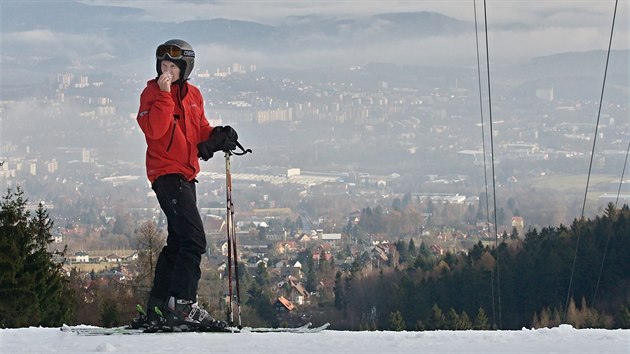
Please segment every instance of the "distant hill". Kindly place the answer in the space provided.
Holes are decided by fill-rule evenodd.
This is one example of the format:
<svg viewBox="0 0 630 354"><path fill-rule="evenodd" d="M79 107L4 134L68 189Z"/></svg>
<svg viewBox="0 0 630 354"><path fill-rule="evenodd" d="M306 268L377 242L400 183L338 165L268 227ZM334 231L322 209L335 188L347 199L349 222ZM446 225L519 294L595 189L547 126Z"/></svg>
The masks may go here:
<svg viewBox="0 0 630 354"><path fill-rule="evenodd" d="M534 96L536 88L553 88L556 98L564 98L594 100L598 102L603 81L607 51L603 50L582 52L569 52L535 58L524 63L499 69L499 75L509 76L520 84L511 91L514 96ZM628 50L615 50L611 52L608 68L605 96L606 100L623 102L627 101L629 77Z"/></svg>
<svg viewBox="0 0 630 354"><path fill-rule="evenodd" d="M3 74L6 83L42 81L42 76L68 70L90 72L135 72L146 63L157 44L169 38L182 38L190 42L198 52L210 51L215 62L233 62L239 60L262 64L257 58L264 57L268 64L278 65L303 62L307 59L314 63L329 61L323 65L339 62L336 58L358 55L362 61L369 56L385 53L405 56L407 49L405 41L454 35L472 30L472 24L434 12L389 13L352 17L314 15L286 17L273 25L235 19L219 18L178 22L160 22L147 20L142 10L117 6L89 5L81 2L61 1L13 1L2 4L2 29L4 46L12 50L0 52L0 61L12 71ZM200 55L200 60L208 60L210 55ZM419 44L415 50L423 50Z"/></svg>
<svg viewBox="0 0 630 354"><path fill-rule="evenodd" d="M17 91L21 82L40 82L48 76L65 71L81 72L152 75L151 67L146 65L156 45L168 38L183 38L190 42L200 54L199 61L213 60L214 65L239 61L267 67L274 66L282 68L301 62L305 68L339 66L357 62L363 65L373 62L390 63L400 65L425 65L433 63L428 76L435 76L437 68L457 65L472 68L474 64L474 26L471 22L463 21L434 12L395 12L355 17L327 15L288 16L273 25L244 20L221 18L180 22L161 22L146 20L143 10L118 6L90 5L82 2L62 1L29 1L6 1L2 5L2 29L4 49L0 56L3 67L12 69L3 71L4 84ZM559 77L573 77L569 87L587 77L601 77L605 57L602 51L566 53L537 58L517 65L503 66L499 63L491 68L494 74L509 76L519 83L528 83L534 86L545 85L545 81ZM612 84L627 85L628 69L628 51L618 51L613 54L609 76ZM504 23L495 28L505 31L524 31L530 28L523 23ZM441 72L447 81L452 70ZM418 75L427 76L424 68ZM147 68L146 72L138 72L139 68ZM400 75L407 75L405 67Z"/></svg>
<svg viewBox="0 0 630 354"><path fill-rule="evenodd" d="M3 4L3 32L14 32L36 30L47 30L71 34L106 33L114 42L131 44L135 46L149 42L151 46L163 38L165 33L173 37L184 37L197 44L219 43L230 46L263 49L303 48L311 46L330 47L365 41L377 41L398 40L411 37L451 35L471 30L471 24L434 12L386 13L367 17L343 18L313 15L288 17L275 26L255 22L221 18L180 22L158 22L141 20L142 10L115 6L99 6L73 2L26 1Z"/></svg>

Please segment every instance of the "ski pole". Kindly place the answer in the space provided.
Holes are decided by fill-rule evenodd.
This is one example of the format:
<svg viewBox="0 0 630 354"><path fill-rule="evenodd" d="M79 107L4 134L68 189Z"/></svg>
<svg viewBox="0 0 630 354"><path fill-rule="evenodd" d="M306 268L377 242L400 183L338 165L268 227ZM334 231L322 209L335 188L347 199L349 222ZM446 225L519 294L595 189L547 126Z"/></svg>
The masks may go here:
<svg viewBox="0 0 630 354"><path fill-rule="evenodd" d="M228 301L230 326L234 324L234 313L232 301L233 297L233 290L232 286L233 282L232 273L232 269L233 265L232 260L233 247L232 236L232 209L231 192L232 188L231 183L230 160L230 152L225 150L226 178L226 220L228 255L228 286L229 296Z"/></svg>
<svg viewBox="0 0 630 354"><path fill-rule="evenodd" d="M242 324L241 319L241 299L240 295L239 272L238 257L235 227L234 218L234 207L233 202L231 197L232 193L231 174L231 168L230 157L227 153L226 168L226 179L229 174L229 192L230 198L229 203L230 207L229 208L231 224L230 226L231 230L231 236L233 256L234 271L234 275L236 290L236 304L238 321L238 325L240 328Z"/></svg>
<svg viewBox="0 0 630 354"><path fill-rule="evenodd" d="M232 187L231 164L230 158L232 154L241 155L252 152L252 149L244 149L240 143L236 142L237 147L241 149L241 153L228 150L224 151L225 155L226 177L226 203L227 211L226 218L227 222L228 254L228 270L230 323L234 325L234 307L232 303L234 294L232 286L234 281L236 288L236 302L238 322L238 326L242 327L241 314L241 303L239 277L238 258L237 246L234 219L234 207L232 199ZM234 267L234 280L232 276L232 267Z"/></svg>

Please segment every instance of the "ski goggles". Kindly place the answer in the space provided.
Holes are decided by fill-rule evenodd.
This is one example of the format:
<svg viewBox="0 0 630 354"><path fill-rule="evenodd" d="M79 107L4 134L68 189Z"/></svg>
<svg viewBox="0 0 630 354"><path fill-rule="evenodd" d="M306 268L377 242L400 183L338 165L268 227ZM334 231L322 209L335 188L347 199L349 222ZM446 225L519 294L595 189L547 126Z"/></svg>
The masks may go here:
<svg viewBox="0 0 630 354"><path fill-rule="evenodd" d="M157 59L164 59L167 55L171 59L181 59L184 57L195 57L195 54L193 50L186 50L174 45L168 44L170 45L161 45L157 47L156 54Z"/></svg>

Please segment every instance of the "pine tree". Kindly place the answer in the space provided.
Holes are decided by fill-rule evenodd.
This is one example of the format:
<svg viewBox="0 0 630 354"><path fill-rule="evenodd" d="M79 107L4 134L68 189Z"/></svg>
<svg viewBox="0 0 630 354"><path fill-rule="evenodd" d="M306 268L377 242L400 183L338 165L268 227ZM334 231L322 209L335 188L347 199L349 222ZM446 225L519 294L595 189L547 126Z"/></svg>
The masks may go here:
<svg viewBox="0 0 630 354"><path fill-rule="evenodd" d="M619 328L626 329L630 329L630 310L628 306L622 305L620 309L620 313L617 320L617 324Z"/></svg>
<svg viewBox="0 0 630 354"><path fill-rule="evenodd" d="M255 280L247 292L248 296L247 304L253 308L258 316L268 324L266 325L277 325L275 315L272 304L269 284L269 277L265 265L261 261L258 265Z"/></svg>
<svg viewBox="0 0 630 354"><path fill-rule="evenodd" d="M617 212L617 211L613 203L611 202L610 201L607 205L606 209L604 211L604 215L609 218L612 219L616 216Z"/></svg>
<svg viewBox="0 0 630 354"><path fill-rule="evenodd" d="M399 212L402 211L402 202L399 198L395 198L392 203L392 209Z"/></svg>
<svg viewBox="0 0 630 354"><path fill-rule="evenodd" d="M581 326L581 316L580 312L577 308L575 302L573 298L570 298L570 300L567 312L566 317L567 322L572 325L576 328L580 328Z"/></svg>
<svg viewBox="0 0 630 354"><path fill-rule="evenodd" d="M406 325L402 316L401 312L398 310L397 311L390 313L389 320L389 326L390 330L395 331L403 331L406 329Z"/></svg>
<svg viewBox="0 0 630 354"><path fill-rule="evenodd" d="M447 329L454 330L458 329L459 316L454 308L450 308L450 309L447 316Z"/></svg>
<svg viewBox="0 0 630 354"><path fill-rule="evenodd" d="M458 319L456 329L459 330L468 330L473 329L473 324L468 315L465 311L463 312L462 312Z"/></svg>
<svg viewBox="0 0 630 354"><path fill-rule="evenodd" d="M480 307L476 316L473 328L476 330L488 330L489 328L489 321L484 309Z"/></svg>
<svg viewBox="0 0 630 354"><path fill-rule="evenodd" d="M118 308L117 309L116 302L112 299L106 299L101 305L101 309L100 313L101 317L101 322L103 326L108 327L118 326L120 321L120 316Z"/></svg>
<svg viewBox="0 0 630 354"><path fill-rule="evenodd" d="M409 258L411 259L415 259L418 253L417 249L415 245L413 238L411 238L409 242L408 250Z"/></svg>
<svg viewBox="0 0 630 354"><path fill-rule="evenodd" d="M336 273L334 289L335 301L335 307L339 310L341 310L345 308L345 300L344 283L343 276L340 270Z"/></svg>
<svg viewBox="0 0 630 354"><path fill-rule="evenodd" d="M399 262L400 264L407 263L409 259L409 249L406 243L403 239L400 239L396 244L396 248L399 254Z"/></svg>
<svg viewBox="0 0 630 354"><path fill-rule="evenodd" d="M0 299L0 327L45 326L58 326L71 319L73 306L72 302L73 298L68 281L62 274L61 264L53 262L53 255L48 252L47 247L52 241L52 222L42 204L39 205L34 217L26 210L26 201L22 191L19 187L14 194L10 189L0 204Z"/></svg>
<svg viewBox="0 0 630 354"><path fill-rule="evenodd" d="M309 251L307 256L305 260L306 272L307 272L306 277L307 277L305 287L307 291L312 292L316 292L317 288L319 282L317 269L314 263L312 255L310 251ZM324 260L320 260L320 262L325 262Z"/></svg>
<svg viewBox="0 0 630 354"><path fill-rule="evenodd" d="M431 310L430 321L429 320L430 328L438 330L443 329L445 329L446 323L446 318L439 306L436 304L434 304Z"/></svg>

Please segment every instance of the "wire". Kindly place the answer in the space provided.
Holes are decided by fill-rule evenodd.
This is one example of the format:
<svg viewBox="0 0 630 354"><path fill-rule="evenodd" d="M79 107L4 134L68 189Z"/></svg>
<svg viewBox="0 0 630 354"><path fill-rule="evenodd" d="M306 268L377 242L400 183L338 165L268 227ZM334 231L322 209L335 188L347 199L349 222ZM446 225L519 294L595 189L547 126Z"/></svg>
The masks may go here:
<svg viewBox="0 0 630 354"><path fill-rule="evenodd" d="M613 14L612 23L605 66L602 86L600 98L593 142L591 153L583 204L581 214L581 219L583 220L584 216L586 201L590 179L592 168L595 149L596 144L601 113L602 103L604 95L607 74L612 43L615 22L618 4L618 0L616 0ZM565 306L564 320L567 321L568 310L572 289L572 285L574 277L580 240L580 231L576 230L577 237L570 279ZM599 284L599 280L598 278L597 287Z"/></svg>
<svg viewBox="0 0 630 354"><path fill-rule="evenodd" d="M498 307L499 329L502 329L501 302L500 266L499 264L500 256L499 257L498 236L497 217L496 186L495 161L494 156L493 131L492 106L491 84L490 75L488 29L487 13L486 0L484 0L484 14L485 36L486 55L487 77L488 99L488 106L490 129L490 143L491 151L492 173L493 198L494 216L494 225L495 241L496 255L497 281Z"/></svg>
<svg viewBox="0 0 630 354"><path fill-rule="evenodd" d="M490 231L490 227L489 196L488 189L487 164L486 159L484 118L482 94L481 72L480 65L480 55L479 48L477 15L476 0L473 0L475 37L476 49L477 66L478 80L479 100L481 124L482 146L485 191L486 213L486 225ZM493 323L496 324L496 316L493 273L491 270L491 293L493 317Z"/></svg>
<svg viewBox="0 0 630 354"><path fill-rule="evenodd" d="M596 284L592 299L592 306L595 306L596 298L601 280L601 276L602 276L610 240L611 236L611 233L608 234L604 250ZM630 141L629 141L624 162L619 185L615 202L615 209L617 209L620 194L623 183L625 171L627 166L628 156L630 152ZM613 17L613 23L612 27L614 30L615 15ZM610 41L612 42L612 37L613 33L611 28L611 37ZM610 52L610 42L609 44L609 54ZM616 5L615 7L615 13L616 15ZM610 214L609 217L613 217ZM601 99L600 102L601 105Z"/></svg>
<svg viewBox="0 0 630 354"><path fill-rule="evenodd" d="M630 152L630 141L629 141L627 149L623 167L622 171L618 190L615 202L615 208L617 208L620 195L623 183L625 171L627 166L628 156Z"/></svg>

